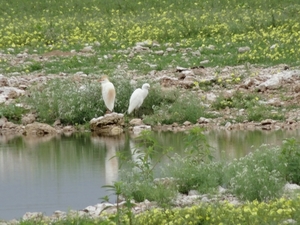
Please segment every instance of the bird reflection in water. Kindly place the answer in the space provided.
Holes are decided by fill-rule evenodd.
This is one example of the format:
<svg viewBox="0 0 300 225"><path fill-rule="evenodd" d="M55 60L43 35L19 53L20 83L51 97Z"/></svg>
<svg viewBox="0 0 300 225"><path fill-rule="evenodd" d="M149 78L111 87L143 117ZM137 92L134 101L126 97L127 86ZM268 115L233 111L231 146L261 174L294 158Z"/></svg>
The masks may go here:
<svg viewBox="0 0 300 225"><path fill-rule="evenodd" d="M91 141L95 144L99 145L104 148L106 149L105 166L105 177L106 185L113 185L114 182L118 180L118 176L119 164L118 159L119 158L115 157L118 150L123 148L125 143L125 135L121 134L122 135L114 136L105 136L91 135Z"/></svg>

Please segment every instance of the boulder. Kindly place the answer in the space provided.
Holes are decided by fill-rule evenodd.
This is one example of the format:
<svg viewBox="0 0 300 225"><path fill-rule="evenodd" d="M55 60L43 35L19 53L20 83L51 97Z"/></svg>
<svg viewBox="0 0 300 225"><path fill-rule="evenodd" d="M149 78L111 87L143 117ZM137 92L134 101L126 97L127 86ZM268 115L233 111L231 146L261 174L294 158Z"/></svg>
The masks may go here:
<svg viewBox="0 0 300 225"><path fill-rule="evenodd" d="M124 114L112 113L96 118L93 118L90 122L90 128L92 132L97 134L98 135L111 136L118 135L122 133L123 133L124 121Z"/></svg>
<svg viewBox="0 0 300 225"><path fill-rule="evenodd" d="M23 125L31 124L31 123L35 122L36 118L36 116L34 114L30 113L29 114L23 115L21 121Z"/></svg>
<svg viewBox="0 0 300 225"><path fill-rule="evenodd" d="M131 125L136 126L144 124L143 123L142 119L139 118L135 118L133 119L128 123Z"/></svg>
<svg viewBox="0 0 300 225"><path fill-rule="evenodd" d="M23 135L30 136L40 136L52 135L57 134L57 133L56 129L51 126L47 124L36 122L34 122L34 123L26 125L24 130Z"/></svg>

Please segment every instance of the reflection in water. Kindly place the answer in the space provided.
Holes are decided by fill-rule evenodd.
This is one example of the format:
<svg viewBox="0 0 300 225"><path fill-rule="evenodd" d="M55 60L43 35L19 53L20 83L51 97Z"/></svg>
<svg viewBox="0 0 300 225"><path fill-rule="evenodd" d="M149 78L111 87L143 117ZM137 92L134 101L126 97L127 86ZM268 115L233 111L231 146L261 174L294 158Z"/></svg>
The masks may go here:
<svg viewBox="0 0 300 225"><path fill-rule="evenodd" d="M19 218L27 212L42 212L49 216L56 210L68 211L70 209L81 209L99 203L99 198L106 196L107 192L101 186L111 184L118 179L118 170L121 163L114 157L119 150L138 163L141 152L135 151L136 148L143 151L127 133L117 137L107 137L91 136L89 132L83 134L74 134L69 137L64 135L33 139L21 136L14 137L10 136L0 136L0 219L7 219ZM300 139L300 130L292 131L275 131L271 132L261 131L207 131L205 134L208 139L209 144L215 148L215 159L221 159L225 158L229 160L241 157L258 148L263 144L281 145L283 139L293 137ZM175 153L184 154L184 143L186 133L156 132L155 136L160 146L173 148ZM160 157L162 153L155 153L153 162ZM162 164L166 162L164 158Z"/></svg>
<svg viewBox="0 0 300 225"><path fill-rule="evenodd" d="M112 185L114 181L117 181L118 177L118 173L119 167L118 158L116 157L117 151L118 150L123 149L125 144L125 136L123 133L122 135L111 137L92 135L91 138L91 142L96 146L98 146L102 148L105 148L106 152L105 161L105 177L106 185Z"/></svg>

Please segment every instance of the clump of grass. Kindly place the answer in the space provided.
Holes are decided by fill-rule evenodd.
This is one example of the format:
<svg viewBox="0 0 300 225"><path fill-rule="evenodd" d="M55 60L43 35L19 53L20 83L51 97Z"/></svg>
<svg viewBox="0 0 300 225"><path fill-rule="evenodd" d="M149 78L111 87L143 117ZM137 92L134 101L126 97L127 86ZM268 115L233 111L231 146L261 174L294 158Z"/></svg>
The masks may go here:
<svg viewBox="0 0 300 225"><path fill-rule="evenodd" d="M172 96L172 102L165 102L159 107L154 107L154 114L149 116L145 117L145 122L154 125L158 123L164 124L181 123L188 121L192 123L196 123L201 116L206 117L214 117L207 113L205 107L201 105L201 100L196 94L192 93L186 93L182 96L174 92L169 94L173 95Z"/></svg>
<svg viewBox="0 0 300 225"><path fill-rule="evenodd" d="M224 174L223 179L224 185L228 187L232 192L235 195L242 199L251 201L256 200L260 201L272 199L281 196L283 190L283 186L285 182L284 175L283 177L284 166L279 156L279 148L263 148L255 151L251 153L244 157L227 164L224 168Z"/></svg>
<svg viewBox="0 0 300 225"><path fill-rule="evenodd" d="M27 112L28 112L28 110L13 103L12 103L8 105L2 104L0 104L0 118L3 117L7 118L10 122L13 122L19 124L21 123L22 116Z"/></svg>
<svg viewBox="0 0 300 225"><path fill-rule="evenodd" d="M212 105L212 107L219 110L220 109L224 109L227 107L231 108L244 109L248 109L258 105L259 103L259 94L257 93L245 93L238 91L237 91L230 97L226 97L222 95L220 95Z"/></svg>
<svg viewBox="0 0 300 225"><path fill-rule="evenodd" d="M43 86L40 87L36 86L31 89L31 94L23 100L37 113L39 121L51 124L59 118L63 124L84 124L94 117L98 117L104 114L105 108L101 95L100 85L86 82L80 85L67 79L53 79Z"/></svg>
<svg viewBox="0 0 300 225"><path fill-rule="evenodd" d="M250 108L248 109L248 113L247 117L248 121L254 121L259 122L265 119L282 120L285 118L284 114L279 111L278 113L270 113L270 112L273 108L273 107L265 105L257 105L256 107Z"/></svg>
<svg viewBox="0 0 300 225"><path fill-rule="evenodd" d="M128 198L132 198L136 201L140 202L146 199L150 200L155 201L161 204L165 204L171 201L172 197L174 197L176 189L175 187L170 187L168 191L166 191L166 187L162 184L154 182L155 174L158 167L159 162L173 150L160 145L158 141L153 137L153 132L149 131L143 131L140 135L136 140L136 146L132 150L132 158L123 158L128 162L127 164L132 168L128 171L121 173L121 176L123 195Z"/></svg>
<svg viewBox="0 0 300 225"><path fill-rule="evenodd" d="M289 138L291 139L285 139L281 148L281 158L284 163L285 161L285 178L286 178L288 182L298 184L299 186L300 182L300 166L299 162L300 158L300 142L298 141L294 138Z"/></svg>

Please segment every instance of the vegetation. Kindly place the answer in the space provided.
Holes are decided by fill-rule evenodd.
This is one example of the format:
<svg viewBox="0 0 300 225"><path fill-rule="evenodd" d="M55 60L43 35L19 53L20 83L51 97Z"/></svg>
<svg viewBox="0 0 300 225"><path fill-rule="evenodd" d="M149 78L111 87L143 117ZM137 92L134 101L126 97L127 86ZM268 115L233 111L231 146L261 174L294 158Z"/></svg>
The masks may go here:
<svg viewBox="0 0 300 225"><path fill-rule="evenodd" d="M94 219L72 216L64 220L53 222L52 224L163 224L171 223L178 224L279 224L291 221L299 222L299 209L300 199L299 192L284 192L283 186L288 182L297 182L299 167L292 158L286 156L294 155L296 161L299 154L299 142L292 138L284 141L282 146L276 147L263 146L244 157L230 161L216 161L212 159L213 151L207 143L200 129L196 128L191 130L185 142L185 157L180 157L176 155L171 156L172 149L167 149L159 145L157 140L153 138L152 132L143 132L137 141L138 146L130 159L123 155L117 155L123 161L130 161L129 168L123 169L119 180L112 185L105 187L127 202L122 207L118 205L116 214L109 214L102 212L100 216ZM200 201L196 204L182 208L174 207L173 200L178 192L187 193L192 190L196 190L201 194L216 196L219 186L226 187L226 195L233 195L239 198L239 203L235 204L227 200L211 201L206 202ZM159 207L139 214L134 214L131 210L134 204L132 200L140 202L146 199L157 202ZM165 156L170 156L170 163L158 167L158 162ZM48 221L34 221L34 224L44 224ZM21 224L33 224L33 221L21 221ZM102 198L107 201L110 197L106 196ZM156 153L163 150L162 154Z"/></svg>
<svg viewBox="0 0 300 225"><path fill-rule="evenodd" d="M134 87L128 82L132 77L124 72L120 73L124 67L140 74L146 74L153 69L160 70L181 66L190 68L200 66L200 61L209 60L207 66L224 66L245 65L246 73L233 72L227 79L220 78L215 73L216 83L207 83L195 82L195 88L210 89L216 84L222 87L240 83L247 73L247 64L274 65L284 63L293 66L299 66L299 37L300 23L296 19L300 9L299 3L295 0L286 1L272 0L262 3L258 1L248 2L244 0L180 1L175 4L169 0L162 2L158 0L144 1L116 1L92 0L84 2L78 0L66 1L49 0L41 1L30 0L24 3L19 0L10 1L4 0L0 7L0 50L6 57L0 57L0 72L11 77L16 72L23 74L41 72L46 75L64 73L73 75L80 70L88 76L81 86L72 80L57 79L48 83L41 89L40 85L30 90L32 94L24 100L37 114L40 121L50 123L59 118L63 124L82 124L96 116L104 114L103 103L99 95L99 89L91 82L101 74L108 74L117 87L117 103L114 111L125 112L128 105L128 98ZM150 82L153 87L141 110L146 122L153 125L159 123L163 124L182 123L188 120L194 124L200 116L211 118L214 117L204 105L200 104L204 99L200 98L196 92L188 91L183 96L178 89L165 93L157 89L157 84ZM213 107L220 110L226 107L245 108L249 110L247 115L236 120L261 121L268 115L277 121L285 118L283 113L269 115L267 111L273 109L259 103L257 94L246 96L240 93L229 99L218 98ZM24 57L24 63L11 63L8 56L23 53L45 55L55 50L70 53L66 55L57 55L47 60L39 60L33 57ZM131 49L138 42L144 42L152 51L130 55ZM86 46L92 46L94 54L71 54L70 49L78 53ZM237 48L247 46L252 50L240 53ZM168 49L168 54L160 55L153 52ZM1 115L9 117L8 110L4 110ZM79 89L83 85L88 89Z"/></svg>
<svg viewBox="0 0 300 225"><path fill-rule="evenodd" d="M299 33L300 25L297 18L300 8L299 3L295 0L286 1L270 0L263 3L256 1L249 2L244 0L182 1L175 3L169 0L162 2L157 0L147 1L112 1L108 4L105 0L84 2L78 0L70 1L32 1L25 2L4 0L1 6L0 48L14 48L18 51L29 47L41 52L57 49L78 49L86 44L97 41L102 45L96 50L104 54L109 49L125 49L137 42L149 40L149 45L154 41L173 44L180 43L182 47L203 48L203 54L201 58L210 59L212 65L232 65L241 64L245 62L274 64L285 63L298 64L295 60L299 54ZM151 56L148 60L158 62L163 69L168 63L160 57ZM237 55L236 48L243 46L251 47L252 51ZM113 54L111 62L118 62L125 60L123 54ZM186 62L190 66L199 62L194 57L190 62ZM139 57L135 57L130 64L139 64ZM217 46L213 51L206 47L211 45ZM175 59L179 61L177 53Z"/></svg>
<svg viewBox="0 0 300 225"><path fill-rule="evenodd" d="M146 74L152 70L162 70L177 66L190 67L199 66L201 61L208 60L206 66L215 67L255 64L266 66L283 63L293 66L299 66L300 44L300 25L298 18L300 7L298 0L282 1L278 0L258 1L235 0L171 1L150 0L140 1L70 0L66 1L52 0L38 1L2 0L0 7L0 73L12 77L15 71L22 75L40 71L46 75L62 73L71 74L70 78L60 78L32 86L29 94L22 99L31 111L36 113L40 122L52 123L59 118L63 124L84 124L94 117L103 115L104 105L100 96L99 86L94 82L100 74L108 74L116 86L117 96L115 111L123 112L127 109L130 93L141 84L131 85L131 74L121 73L119 68L126 68L139 74ZM152 156L158 150L165 150L165 158L170 152L156 145L150 137L150 143L138 157L139 161L133 163L134 169L131 174L124 175L124 179L112 186L117 195L124 195L128 204L127 212L121 211L105 220L96 220L72 218L52 224L144 224L148 222L152 224L163 224L170 220L175 224L189 223L194 224L260 224L283 223L288 219L299 221L299 198L288 199L282 196L282 187L285 182L299 183L299 143L292 139L286 141L281 148L269 149L254 152L247 157L227 163L212 161L209 147L195 142L196 139L187 140L187 158L181 158L175 155L169 158L171 162L160 175L165 177L172 176L176 185L166 188L161 184L153 181L158 170ZM194 89L189 90L184 95L177 89L166 92L156 87L157 83L148 81L153 88L141 108L145 120L148 124L183 122L187 120L194 124L200 116L213 117L206 106L199 104L202 100L195 91L199 88L210 89L217 85L221 87L229 87L242 81L245 74L234 74L226 80L218 79L218 74L214 74L216 83L195 83ZM183 209L169 209L170 201L177 191L184 193L196 188L200 193L209 192L214 193L218 186L225 186L230 192L246 202L239 206L234 206L230 203L204 204ZM260 95L255 93L246 95L239 92L229 98L220 96L212 107L219 110L227 108L248 109L246 115L239 120L258 121L271 117L267 112L274 108L260 103ZM58 55L47 61L25 58L23 64L12 63L8 56L23 53L43 55L55 50L80 52L86 46L93 46L93 54L78 54L65 57ZM157 202L163 207L140 215L133 215L128 211L131 199L138 201L149 199ZM28 111L12 104L0 106L0 115L19 123L22 115ZM153 51L129 56L132 48L138 42L144 42ZM72 75L82 70L88 77L78 82ZM152 52L170 48L168 54L160 55ZM284 114L279 111L271 119L284 119ZM239 52L238 47L250 47L251 51ZM200 136L198 131L192 131L191 137ZM22 221L20 224L35 224L38 222Z"/></svg>

